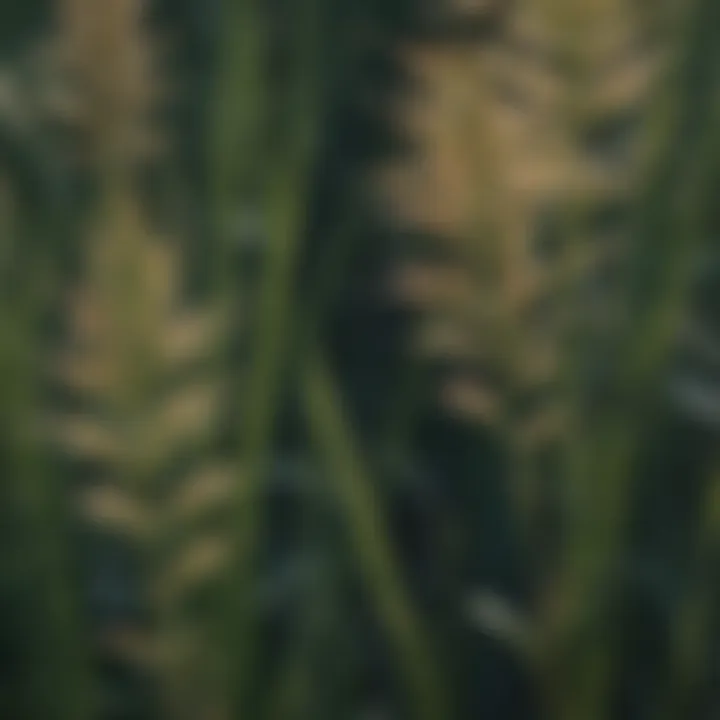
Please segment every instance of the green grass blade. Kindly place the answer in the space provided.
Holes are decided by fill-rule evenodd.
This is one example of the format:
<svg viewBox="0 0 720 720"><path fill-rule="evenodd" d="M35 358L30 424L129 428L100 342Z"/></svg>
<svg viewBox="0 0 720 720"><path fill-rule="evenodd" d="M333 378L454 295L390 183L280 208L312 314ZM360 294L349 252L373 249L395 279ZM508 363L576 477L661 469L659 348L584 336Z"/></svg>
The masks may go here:
<svg viewBox="0 0 720 720"><path fill-rule="evenodd" d="M348 523L351 540L363 575L374 600L381 624L392 648L416 718L420 720L447 720L452 717L435 658L420 626L420 621L403 586L401 565L394 553L382 513L380 503L373 490L373 482L364 464L325 362L317 353L309 357L302 380L303 401L314 442L322 456Z"/></svg>

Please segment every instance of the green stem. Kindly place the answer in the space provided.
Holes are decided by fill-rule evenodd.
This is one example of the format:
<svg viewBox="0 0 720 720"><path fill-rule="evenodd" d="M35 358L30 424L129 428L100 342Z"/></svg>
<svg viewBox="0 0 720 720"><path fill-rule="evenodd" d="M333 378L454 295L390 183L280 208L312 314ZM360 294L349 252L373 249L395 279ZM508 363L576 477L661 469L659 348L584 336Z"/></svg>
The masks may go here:
<svg viewBox="0 0 720 720"><path fill-rule="evenodd" d="M273 159L263 209L268 221L268 237L254 329L254 349L243 399L245 417L242 424L241 453L242 470L238 489L235 568L232 579L228 615L233 696L233 717L246 719L250 710L251 677L255 625L250 598L255 564L262 528L262 518L259 503L260 490L269 468L276 417L282 395L284 371L294 310L293 303L296 267L306 220L305 215L310 192L312 165L319 126L321 94L321 15L319 2L306 9L297 29L295 76L291 79L290 108L284 157L280 151Z"/></svg>
<svg viewBox="0 0 720 720"><path fill-rule="evenodd" d="M218 54L213 115L209 137L209 160L214 261L210 280L219 282L222 289L229 292L232 278L228 261L232 254L229 246L234 224L248 199L241 194L248 193L263 177L263 166L261 152L265 138L263 125L268 111L267 82L267 65L269 49L269 33L267 12L257 0L224 0L220 21L220 46Z"/></svg>
<svg viewBox="0 0 720 720"><path fill-rule="evenodd" d="M44 355L39 339L40 319L47 308L47 292L55 276L35 253L28 267L13 267L16 277L7 277L0 304L0 380L2 387L0 417L3 451L3 483L9 501L6 510L17 530L12 555L16 557L9 582L16 582L22 606L19 610L27 633L23 640L27 648L27 698L20 699L31 715L52 720L90 720L96 716L88 649L78 594L79 579L74 564L68 510L60 473L52 471L42 455L36 436L37 413L39 409L40 369L37 363ZM31 228L25 226L23 235L29 235Z"/></svg>
<svg viewBox="0 0 720 720"><path fill-rule="evenodd" d="M702 688L709 676L713 613L717 600L713 585L716 578L716 566L720 544L720 472L715 461L701 499L700 516L695 545L695 556L690 571L688 584L671 628L669 677L667 691L661 694L662 703L658 705L657 717L661 720L682 720L689 716L694 692Z"/></svg>
<svg viewBox="0 0 720 720"><path fill-rule="evenodd" d="M447 720L452 717L433 656L410 600L401 581L402 569L393 549L372 480L364 464L325 361L317 351L308 357L301 380L304 406L314 441L325 462L329 476L334 479L334 488L348 521L353 546L368 586L373 595L382 626L394 650L417 720Z"/></svg>

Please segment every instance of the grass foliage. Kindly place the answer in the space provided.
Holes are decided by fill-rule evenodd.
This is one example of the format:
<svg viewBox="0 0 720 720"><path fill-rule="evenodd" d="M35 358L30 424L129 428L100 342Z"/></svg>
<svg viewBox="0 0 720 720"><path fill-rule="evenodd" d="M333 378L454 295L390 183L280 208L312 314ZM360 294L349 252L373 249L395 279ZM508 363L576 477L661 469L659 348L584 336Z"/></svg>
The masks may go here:
<svg viewBox="0 0 720 720"><path fill-rule="evenodd" d="M0 562L0 714L12 720L254 720L529 718L556 720L700 720L717 716L719 489L716 211L720 5L714 0L667 0L651 7L637 0L520 0L510 3L219 0L170 4L160 0L10 0L0 12L14 39L0 37L0 526L7 551Z"/></svg>

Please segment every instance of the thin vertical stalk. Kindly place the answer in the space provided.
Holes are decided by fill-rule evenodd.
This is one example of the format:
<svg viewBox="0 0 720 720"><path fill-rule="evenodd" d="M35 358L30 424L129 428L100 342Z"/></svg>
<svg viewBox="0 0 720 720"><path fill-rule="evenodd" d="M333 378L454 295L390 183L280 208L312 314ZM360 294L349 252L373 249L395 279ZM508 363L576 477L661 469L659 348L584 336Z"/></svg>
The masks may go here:
<svg viewBox="0 0 720 720"><path fill-rule="evenodd" d="M701 689L709 677L711 662L712 622L717 600L714 584L717 580L717 561L720 556L720 472L716 459L712 465L701 500L699 511L700 516L694 547L695 556L691 564L687 585L680 600L679 608L671 623L670 638L669 672L667 690L661 695L656 716L662 720L683 720L692 712L691 705L695 692Z"/></svg>
<svg viewBox="0 0 720 720"><path fill-rule="evenodd" d="M313 159L320 117L321 87L321 35L322 3L313 1L305 10L295 29L295 74L290 77L288 93L290 113L284 126L287 136L280 139L281 149L272 155L261 209L267 221L267 241L255 319L253 353L243 397L244 415L241 431L241 481L238 485L235 565L231 582L229 613L231 671L233 718L248 718L255 625L250 597L254 566L262 530L262 509L259 505L259 491L270 465L274 427L282 391L289 332L292 327L293 297L297 261L305 226L305 218L312 180ZM227 22L241 21L230 12Z"/></svg>
<svg viewBox="0 0 720 720"><path fill-rule="evenodd" d="M259 152L263 138L261 126L267 110L266 74L269 44L267 15L258 0L222 0L216 21L219 37L219 47L215 62L215 79L208 136L208 165L210 192L209 204L212 242L208 281L211 289L236 313L241 309L242 290L233 285L238 281L231 269L233 225L248 208L244 205L249 184L261 173ZM215 630L217 643L227 643L222 654L223 684L232 717L243 717L243 707L249 681L244 677L247 668L234 666L251 662L247 641L249 620L248 615L247 585L250 574L247 557L237 557L237 570L228 580L226 596L221 599L223 606ZM243 478L238 470L237 489L238 524L246 522L243 506ZM233 348L228 336L221 351L230 367L234 364ZM235 542L240 545L241 537L239 532Z"/></svg>
<svg viewBox="0 0 720 720"><path fill-rule="evenodd" d="M381 624L395 654L415 717L419 720L448 720L452 716L432 651L401 580L401 565L395 556L373 487L373 481L366 469L327 366L318 350L309 353L301 380L304 406L314 443L323 458L348 522L351 539L369 590L373 594Z"/></svg>
<svg viewBox="0 0 720 720"><path fill-rule="evenodd" d="M0 300L0 380L2 386L1 424L4 470L3 482L8 485L9 507L18 531L17 544L11 551L18 557L18 580L24 603L21 613L27 625L28 667L27 701L30 711L48 720L92 720L96 713L89 659L73 563L69 522L60 473L52 471L39 449L35 430L39 403L39 361L44 356L39 340L40 322L46 308L47 293L51 275L35 253L27 267L13 267L13 278L8 267L3 267L3 296ZM40 228L26 221L14 223L8 218L2 218L3 244Z"/></svg>
<svg viewBox="0 0 720 720"><path fill-rule="evenodd" d="M310 597L304 597L301 604L295 643L290 649L273 686L274 690L267 712L267 720L281 720L307 717L311 709L310 701L312 662L317 657L318 651L311 643L321 630L323 609L330 599L323 594L324 587L315 587ZM331 302L343 278L343 273L354 247L357 234L347 225L354 208L349 202L341 214L339 226L330 235L327 249L320 258L309 297L303 302L303 309L291 338L293 355L304 356L316 341L319 330L328 315ZM302 510L302 536L305 542L318 541L317 522L321 521L321 513L316 495L312 494L305 498ZM301 371L295 370L292 382L297 382L296 374Z"/></svg>
<svg viewBox="0 0 720 720"><path fill-rule="evenodd" d="M230 243L241 211L248 211L242 203L248 199L241 195L250 191L263 174L263 126L268 108L267 69L269 38L267 11L258 0L223 0L219 19L220 45L216 65L217 78L215 83L213 115L209 136L209 166L211 189L211 219L214 242L214 256L210 282L219 282L222 289L228 291L228 284L233 281L228 263L231 253Z"/></svg>

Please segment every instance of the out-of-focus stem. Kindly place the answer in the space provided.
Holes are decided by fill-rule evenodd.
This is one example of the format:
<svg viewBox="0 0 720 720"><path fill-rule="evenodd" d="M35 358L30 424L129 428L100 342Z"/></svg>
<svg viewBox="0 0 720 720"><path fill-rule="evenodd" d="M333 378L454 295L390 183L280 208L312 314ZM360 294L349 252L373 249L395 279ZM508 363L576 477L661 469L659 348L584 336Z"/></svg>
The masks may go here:
<svg viewBox="0 0 720 720"><path fill-rule="evenodd" d="M8 511L13 513L18 533L11 554L18 558L18 577L12 578L21 587L23 606L20 610L26 626L28 684L26 697L22 699L27 710L49 720L91 720L97 716L89 656L82 619L75 568L72 562L72 544L62 478L43 458L36 433L40 370L39 363L44 354L39 339L40 320L47 308L47 293L53 277L36 252L29 266L1 268L3 285L0 309L0 380L2 387L0 429L2 436L4 475L2 482L7 485ZM0 232L4 243L29 234L31 229L43 231L44 220L37 226L27 221L13 223L9 217L0 219Z"/></svg>
<svg viewBox="0 0 720 720"><path fill-rule="evenodd" d="M702 687L710 672L713 610L717 602L717 593L713 592L717 578L716 562L720 556L720 468L715 460L706 483L706 488L701 497L700 515L694 549L695 556L691 565L688 582L671 626L669 668L667 692L661 694L661 701L658 705L658 717L662 720L682 720L689 716L694 693Z"/></svg>
<svg viewBox="0 0 720 720"><path fill-rule="evenodd" d="M315 444L323 458L348 522L352 543L370 592L374 597L380 621L392 647L416 718L420 720L448 720L452 716L432 652L401 580L401 566L394 553L371 478L364 464L325 361L318 351L308 357L302 380L303 403Z"/></svg>
<svg viewBox="0 0 720 720"><path fill-rule="evenodd" d="M322 67L320 63L322 4L313 1L305 10L295 29L295 62L288 89L290 113L283 128L287 135L279 139L280 151L272 154L263 189L262 211L267 220L267 237L263 268L254 319L254 350L242 396L243 417L240 442L241 473L238 484L235 559L226 617L229 629L230 683L233 694L233 718L248 718L255 625L250 597L256 556L262 531L262 513L258 502L261 485L269 468L276 414L282 393L285 363L294 310L293 303L296 263L305 224L315 145L320 117ZM232 29L248 35L253 32L241 24L256 15L236 14L235 7L231 5L226 19L229 44L243 40L232 34ZM246 135L223 151L237 149L252 152ZM234 190L232 185L223 185L220 194ZM231 198L227 197L220 207L229 207ZM221 174L222 183L229 183L230 177ZM250 0L241 3L249 8Z"/></svg>

